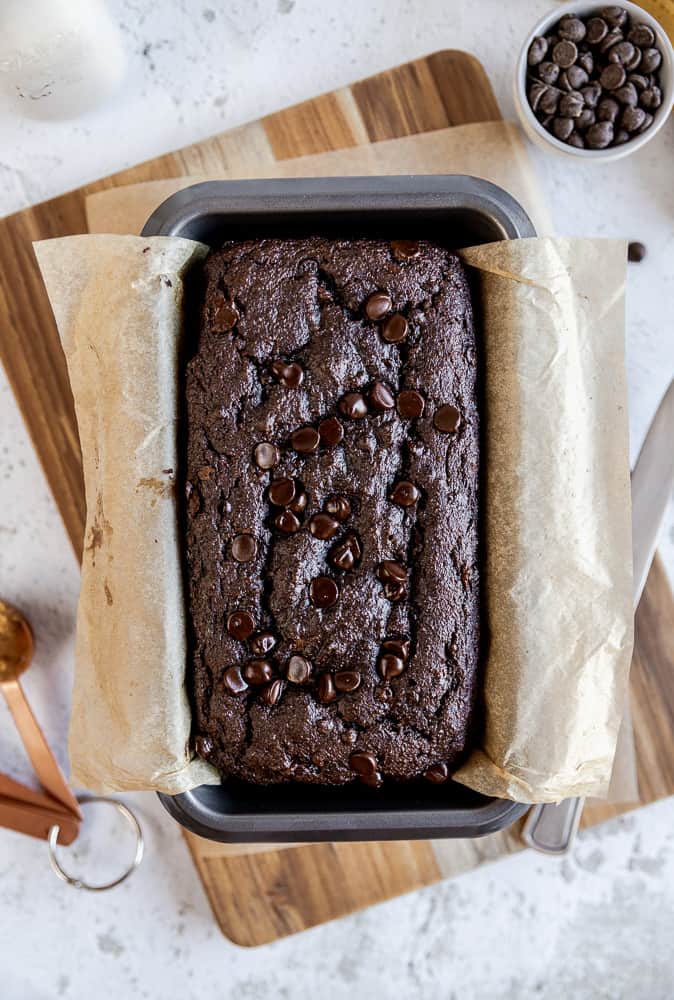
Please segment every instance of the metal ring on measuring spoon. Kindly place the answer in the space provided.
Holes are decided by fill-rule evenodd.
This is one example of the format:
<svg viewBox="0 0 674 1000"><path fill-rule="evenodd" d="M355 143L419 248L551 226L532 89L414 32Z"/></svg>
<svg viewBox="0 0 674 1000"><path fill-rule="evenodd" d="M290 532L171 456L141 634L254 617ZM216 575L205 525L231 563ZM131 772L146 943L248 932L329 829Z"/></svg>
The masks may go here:
<svg viewBox="0 0 674 1000"><path fill-rule="evenodd" d="M104 891L114 888L126 880L139 865L142 859L144 851L144 839L140 825L134 813L124 804L118 800L103 796L87 795L81 795L76 798L81 805L93 803L106 803L113 806L126 820L134 832L136 840L136 845L134 857L128 868L116 880L100 885L92 885L70 874L64 870L57 858L56 851L60 829L58 825L51 826L47 839L49 858L52 869L59 878L73 887L90 891Z"/></svg>

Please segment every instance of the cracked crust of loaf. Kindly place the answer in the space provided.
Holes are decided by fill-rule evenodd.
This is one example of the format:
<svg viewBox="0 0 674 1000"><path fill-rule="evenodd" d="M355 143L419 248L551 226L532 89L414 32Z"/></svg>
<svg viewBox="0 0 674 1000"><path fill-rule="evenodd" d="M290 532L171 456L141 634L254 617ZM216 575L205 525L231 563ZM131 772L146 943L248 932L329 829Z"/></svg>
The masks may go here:
<svg viewBox="0 0 674 1000"><path fill-rule="evenodd" d="M356 780L348 759L356 750L372 753L383 778L413 779L440 762L453 768L466 751L478 679L479 653L478 510L479 427L476 400L476 346L468 283L457 255L426 241L412 260L397 260L388 241L311 239L268 239L228 244L204 262L205 289L200 327L186 371L186 472L188 497L185 537L195 729L207 758L224 774L260 784L294 781L331 785ZM251 659L247 644L227 634L227 615L240 608L251 612L258 628L271 630L279 640L271 655L275 677L283 677L289 655L299 652L312 662L313 675L305 685L286 683L280 701L270 708L254 685L234 696L222 681L226 670ZM293 429L339 414L338 401L345 392L364 391L378 378L394 390L415 389L427 400L423 417L403 420L395 409L344 422L345 436L339 445L300 455L287 445ZM332 493L348 497L353 511L343 529L358 532L363 559L352 572L337 573L326 559L330 544L307 531L308 520ZM298 479L307 491L308 503L299 532L284 537L272 525L268 483L281 475ZM400 344L387 343L362 308L369 294L384 289L409 323L409 336ZM385 683L376 668L382 641L389 636L408 636L412 647L404 673ZM376 570L382 559L398 560L410 568L407 595L395 604L386 599ZM354 670L362 677L358 689L322 705L316 687L323 672ZM340 596L335 606L321 611L308 601L309 581L322 574L336 578ZM292 390L272 379L269 365L276 359L299 362L305 374L301 386ZM388 499L393 484L403 478L418 485L422 499L412 508L400 508ZM440 433L433 424L434 410L449 402L459 409L462 421L456 434ZM263 472L253 461L254 447L263 440L277 444L282 458L275 469ZM231 542L237 533L251 533L257 541L257 557L243 564L232 559ZM233 328L223 332L212 319L222 300L234 303L239 317Z"/></svg>

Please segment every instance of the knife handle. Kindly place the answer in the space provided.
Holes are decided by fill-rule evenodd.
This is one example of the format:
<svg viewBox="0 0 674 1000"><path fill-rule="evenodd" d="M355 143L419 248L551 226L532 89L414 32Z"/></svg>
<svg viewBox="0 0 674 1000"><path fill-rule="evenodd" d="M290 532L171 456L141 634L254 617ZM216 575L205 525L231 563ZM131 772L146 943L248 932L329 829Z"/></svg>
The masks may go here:
<svg viewBox="0 0 674 1000"><path fill-rule="evenodd" d="M527 845L541 852L554 855L562 855L568 852L574 840L580 821L584 804L584 798L570 798L557 803L538 804L531 808L522 829L522 838Z"/></svg>

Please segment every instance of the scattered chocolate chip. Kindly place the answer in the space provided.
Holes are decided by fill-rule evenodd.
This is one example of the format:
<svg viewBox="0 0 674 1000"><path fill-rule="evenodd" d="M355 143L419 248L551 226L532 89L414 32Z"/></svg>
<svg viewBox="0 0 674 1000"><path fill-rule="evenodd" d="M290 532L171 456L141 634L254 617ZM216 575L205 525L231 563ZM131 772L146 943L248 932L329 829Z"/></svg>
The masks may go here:
<svg viewBox="0 0 674 1000"><path fill-rule="evenodd" d="M246 663L243 669L243 676L248 683L252 685L259 685L270 682L273 677L273 665L271 661L267 659L252 659Z"/></svg>
<svg viewBox="0 0 674 1000"><path fill-rule="evenodd" d="M295 514L287 508L277 515L274 521L276 528L284 534L294 534L300 529L301 525L299 520Z"/></svg>
<svg viewBox="0 0 674 1000"><path fill-rule="evenodd" d="M246 611L238 610L231 613L227 619L227 632L234 638L241 641L245 641L253 632L255 628L255 622L252 615Z"/></svg>
<svg viewBox="0 0 674 1000"><path fill-rule="evenodd" d="M349 764L351 770L360 775L372 774L377 771L377 762L375 756L371 752L365 751L356 751L350 755Z"/></svg>
<svg viewBox="0 0 674 1000"><path fill-rule="evenodd" d="M334 684L338 691L345 693L351 693L359 688L361 681L361 676L358 671L344 670L336 673L334 677Z"/></svg>
<svg viewBox="0 0 674 1000"><path fill-rule="evenodd" d="M606 121L612 123L614 123L620 111L620 106L616 100L612 98L605 97L600 100L597 106L596 113L597 120L600 122Z"/></svg>
<svg viewBox="0 0 674 1000"><path fill-rule="evenodd" d="M296 684L304 684L310 677L312 673L312 663L306 658L298 654L294 654L289 658L286 669L286 676L289 682Z"/></svg>
<svg viewBox="0 0 674 1000"><path fill-rule="evenodd" d="M549 86L554 86L558 79L560 72L560 68L554 63L550 61L544 61L538 65L538 76L541 81Z"/></svg>
<svg viewBox="0 0 674 1000"><path fill-rule="evenodd" d="M278 383L287 388L298 388L301 384L304 377L304 373L302 367L296 362L287 363L281 360L277 360L271 363L271 370Z"/></svg>
<svg viewBox="0 0 674 1000"><path fill-rule="evenodd" d="M381 786L383 782L383 775L378 771L362 775L359 775L359 780L364 784L372 788L377 788Z"/></svg>
<svg viewBox="0 0 674 1000"><path fill-rule="evenodd" d="M583 109L584 104L583 95L576 91L573 91L564 95L559 102L559 112L561 116L574 119L578 117Z"/></svg>
<svg viewBox="0 0 674 1000"><path fill-rule="evenodd" d="M586 135L587 146L592 149L602 149L609 146L614 136L613 124L609 121L599 121L588 129Z"/></svg>
<svg viewBox="0 0 674 1000"><path fill-rule="evenodd" d="M414 505L420 497L420 491L412 482L405 480L400 480L395 485L390 495L391 501L400 506L406 508Z"/></svg>
<svg viewBox="0 0 674 1000"><path fill-rule="evenodd" d="M461 413L453 404L447 404L438 408L434 413L433 422L436 429L444 433L450 433L454 432L459 428L461 421Z"/></svg>
<svg viewBox="0 0 674 1000"><path fill-rule="evenodd" d="M381 647L383 651L390 653L406 662L409 659L410 645L409 639L402 639L390 638L383 641Z"/></svg>
<svg viewBox="0 0 674 1000"><path fill-rule="evenodd" d="M662 56L660 52L657 48L648 48L643 50L640 65L641 71L645 73L652 73L659 69L662 61Z"/></svg>
<svg viewBox="0 0 674 1000"><path fill-rule="evenodd" d="M395 398L390 388L385 382L377 381L372 386L368 395L370 404L373 409L379 411L387 411L395 408Z"/></svg>
<svg viewBox="0 0 674 1000"><path fill-rule="evenodd" d="M614 91L622 87L626 80L626 73L624 67L617 63L611 63L603 69L600 78L601 85L607 90Z"/></svg>
<svg viewBox="0 0 674 1000"><path fill-rule="evenodd" d="M636 132L644 123L646 116L646 112L641 107L631 107L629 106L624 109L620 122L621 127L629 133Z"/></svg>
<svg viewBox="0 0 674 1000"><path fill-rule="evenodd" d="M288 506L291 511L295 513L302 513L306 508L308 500L307 495L304 491L299 491Z"/></svg>
<svg viewBox="0 0 674 1000"><path fill-rule="evenodd" d="M238 694L247 690L248 685L244 679L238 666L231 666L224 672L223 681L225 689L231 694Z"/></svg>
<svg viewBox="0 0 674 1000"><path fill-rule="evenodd" d="M303 454L311 454L317 450L320 442L319 432L314 428L310 426L304 426L294 431L291 435L290 440L292 448L297 452Z"/></svg>
<svg viewBox="0 0 674 1000"><path fill-rule="evenodd" d="M633 83L628 82L619 89L615 91L614 96L621 104L633 107L637 105L639 98L636 88Z"/></svg>
<svg viewBox="0 0 674 1000"><path fill-rule="evenodd" d="M391 242L391 249L395 258L399 260L406 260L413 259L419 256L420 252L420 247L418 241L414 240L395 240Z"/></svg>
<svg viewBox="0 0 674 1000"><path fill-rule="evenodd" d="M406 338L408 331L408 323L404 316L397 312L384 321L381 327L381 334L384 340L390 343L398 343Z"/></svg>
<svg viewBox="0 0 674 1000"><path fill-rule="evenodd" d="M236 535L233 539L231 545L231 550L233 558L240 563L244 563L252 561L256 557L258 548L255 538L250 533L242 533Z"/></svg>
<svg viewBox="0 0 674 1000"><path fill-rule="evenodd" d="M345 497L334 494L326 499L324 506L324 510L331 515L337 520L341 522L347 520L351 513L351 506L349 500Z"/></svg>
<svg viewBox="0 0 674 1000"><path fill-rule="evenodd" d="M262 442L255 447L254 455L256 463L260 469L268 470L277 465L280 460L280 454L278 448L269 442Z"/></svg>
<svg viewBox="0 0 674 1000"><path fill-rule="evenodd" d="M280 700L285 686L283 681L279 679L276 679L262 689L261 696L262 700L270 707L274 707Z"/></svg>
<svg viewBox="0 0 674 1000"><path fill-rule="evenodd" d="M381 678L387 681L402 674L405 668L404 660L390 653L387 653L379 657L377 664L377 668Z"/></svg>
<svg viewBox="0 0 674 1000"><path fill-rule="evenodd" d="M578 51L577 47L573 41L563 39L556 44L552 50L552 61L556 63L560 68L565 69L573 65L578 55Z"/></svg>
<svg viewBox="0 0 674 1000"><path fill-rule="evenodd" d="M339 590L337 584L332 578L324 576L319 576L312 580L309 587L309 595L311 602L315 607L323 609L331 607L337 602L339 595Z"/></svg>
<svg viewBox="0 0 674 1000"><path fill-rule="evenodd" d="M375 292L369 296L364 305L364 311L368 319L375 321L383 319L392 307L392 301L389 295L384 292Z"/></svg>
<svg viewBox="0 0 674 1000"><path fill-rule="evenodd" d="M400 392L397 399L397 408L400 416L406 419L414 419L422 416L425 408L425 401L422 395L415 390L406 390Z"/></svg>
<svg viewBox="0 0 674 1000"><path fill-rule="evenodd" d="M327 513L318 513L313 516L309 522L309 529L312 535L318 539L325 540L332 538L338 533L340 527L338 521L333 518Z"/></svg>
<svg viewBox="0 0 674 1000"><path fill-rule="evenodd" d="M346 571L351 570L360 559L362 555L362 547L358 537L354 532L350 532L332 546L328 554L328 558L332 565L339 569Z"/></svg>
<svg viewBox="0 0 674 1000"><path fill-rule="evenodd" d="M386 581L383 585L383 592L386 599L393 603L394 603L402 599L406 593L406 585L401 582Z"/></svg>
<svg viewBox="0 0 674 1000"><path fill-rule="evenodd" d="M446 782L449 776L449 772L446 763L437 763L437 764L430 766L424 774L424 778L428 781L434 784L440 784Z"/></svg>
<svg viewBox="0 0 674 1000"><path fill-rule="evenodd" d="M646 248L644 244L640 242L630 242L628 245L628 260L631 262L641 262L644 258L646 254Z"/></svg>
<svg viewBox="0 0 674 1000"><path fill-rule="evenodd" d="M642 49L652 47L655 42L655 34L651 27L642 23L638 23L633 25L627 35L628 41Z"/></svg>
<svg viewBox="0 0 674 1000"><path fill-rule="evenodd" d="M289 505L295 497L296 493L296 486L294 480L288 477L283 477L272 481L269 487L268 494L270 502L276 506L284 507Z"/></svg>
<svg viewBox="0 0 674 1000"><path fill-rule="evenodd" d="M252 636L249 641L250 649L255 656L264 656L272 650L276 644L277 640L275 635L268 631L259 631Z"/></svg>
<svg viewBox="0 0 674 1000"><path fill-rule="evenodd" d="M234 303L223 298L216 307L211 322L212 329L217 333L224 333L235 327L240 318L239 313Z"/></svg>
<svg viewBox="0 0 674 1000"><path fill-rule="evenodd" d="M379 564L378 571L378 576L381 582L405 583L407 579L407 568L402 564L393 560L384 560Z"/></svg>
<svg viewBox="0 0 674 1000"><path fill-rule="evenodd" d="M214 750L214 744L212 739L206 735L197 735L194 740L194 752L200 757L207 759Z"/></svg>
<svg viewBox="0 0 674 1000"><path fill-rule="evenodd" d="M562 141L566 141L573 131L574 124L572 119L564 117L555 117L552 123L552 131L555 136Z"/></svg>
<svg viewBox="0 0 674 1000"><path fill-rule="evenodd" d="M321 442L325 445L330 446L335 446L343 440L344 434L344 429L342 424L337 417L327 417L319 423L318 430Z"/></svg>
<svg viewBox="0 0 674 1000"><path fill-rule="evenodd" d="M358 420L363 418L367 415L368 409L367 401L361 393L355 392L351 392L344 395L340 400L338 405L341 412L349 419Z"/></svg>
<svg viewBox="0 0 674 1000"><path fill-rule="evenodd" d="M662 104L662 94L661 89L657 86L645 88L642 92L639 101L642 107L651 110L656 110Z"/></svg>
<svg viewBox="0 0 674 1000"><path fill-rule="evenodd" d="M332 677L328 672L321 675L318 684L318 695L319 701L323 704L328 704L332 702L336 699L337 695L334 683Z"/></svg>
<svg viewBox="0 0 674 1000"><path fill-rule="evenodd" d="M602 18L594 17L589 19L587 23L586 38L587 43L594 45L598 44L603 41L607 34L609 29L607 24Z"/></svg>

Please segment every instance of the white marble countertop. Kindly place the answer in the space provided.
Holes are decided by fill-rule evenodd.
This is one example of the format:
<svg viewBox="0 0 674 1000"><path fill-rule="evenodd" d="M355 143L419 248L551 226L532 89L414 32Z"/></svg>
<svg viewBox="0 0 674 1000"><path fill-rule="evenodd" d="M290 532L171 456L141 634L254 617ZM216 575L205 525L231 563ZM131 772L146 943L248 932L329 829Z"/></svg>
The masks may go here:
<svg viewBox="0 0 674 1000"><path fill-rule="evenodd" d="M570 856L558 861L526 853L277 944L250 951L230 945L217 930L179 831L150 795L128 796L144 822L148 844L147 860L129 882L109 894L79 894L56 880L48 868L44 845L0 829L0 915L11 929L0 946L3 1000L63 997L190 998L199 996L257 998L434 998L669 998L674 977L674 798L582 836ZM89 180L443 46L475 52L487 68L505 116L513 115L510 80L515 53L526 30L550 5L548 0L468 2L464 0L341 0L254 0L220 3L215 0L110 0L109 7L122 28L130 66L124 90L111 104L75 122L46 124L17 118L0 105L0 214L5 214ZM674 121L637 156L598 169L531 150L558 232L573 235L609 235L641 240L649 248L645 261L629 268L627 305L629 406L633 458L659 399L674 373L674 186ZM24 685L51 742L64 765L78 577L75 561L4 374L0 372L0 594L24 608L35 627L38 653ZM119 840L97 812L78 849L79 862L99 872L101 844L115 853ZM30 776L4 707L0 706L0 762L19 779ZM674 511L671 507L660 550L674 579Z"/></svg>

